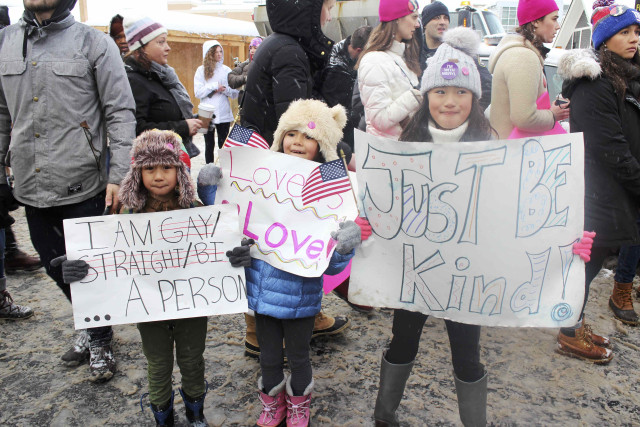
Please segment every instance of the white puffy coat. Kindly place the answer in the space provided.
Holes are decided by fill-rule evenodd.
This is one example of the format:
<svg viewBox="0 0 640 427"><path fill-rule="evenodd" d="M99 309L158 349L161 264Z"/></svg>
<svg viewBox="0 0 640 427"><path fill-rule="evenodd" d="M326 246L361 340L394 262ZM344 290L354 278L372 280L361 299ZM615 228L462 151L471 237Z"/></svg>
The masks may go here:
<svg viewBox="0 0 640 427"><path fill-rule="evenodd" d="M365 113L367 133L386 137L394 139L398 139L402 132L401 121L410 116L418 109L421 101L421 95L417 88L419 84L419 78L406 65L404 61L404 55L405 43L394 41L392 47L386 51L376 51L367 53L360 62L358 73L358 84Z"/></svg>
<svg viewBox="0 0 640 427"><path fill-rule="evenodd" d="M228 123L233 121L233 115L228 98L237 98L239 91L229 87L227 77L231 69L225 65L220 60L214 71L214 75L209 79L205 79L204 72L204 65L198 67L194 76L194 90L195 96L201 100L201 103L214 106L216 118L211 122L216 124L223 123ZM209 49L219 45L222 47L216 40L205 42L203 46L203 59ZM215 92L219 86L226 86L225 90L219 93Z"/></svg>

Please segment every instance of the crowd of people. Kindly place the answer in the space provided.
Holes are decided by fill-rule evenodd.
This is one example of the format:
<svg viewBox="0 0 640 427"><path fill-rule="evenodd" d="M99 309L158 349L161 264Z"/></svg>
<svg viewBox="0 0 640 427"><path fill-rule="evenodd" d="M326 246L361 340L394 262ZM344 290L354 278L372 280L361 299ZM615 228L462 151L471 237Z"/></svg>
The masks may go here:
<svg viewBox="0 0 640 427"><path fill-rule="evenodd" d="M249 42L249 58L232 69L224 63L224 46L214 39L203 43L202 62L193 75L195 96L214 113L209 123L194 113L194 103L169 61L170 46L166 27L148 17L115 15L109 25L108 36L76 21L70 13L77 0L24 0L25 11L19 23L0 30L0 318L14 320L31 318L33 309L15 303L6 288L6 274L43 267L71 302L70 283L83 279L90 269L86 261L67 259L62 220L88 216L161 212L214 204L222 172L215 162L215 146L221 149L234 122L261 134L275 152L323 163L337 160L343 151L352 170L355 163L354 129L398 141L452 143L542 136L566 132L559 122L569 120L571 132L584 133L585 163L585 230L573 252L585 261L585 306L591 284L607 256L619 250L618 267L609 304L615 318L632 327L640 324L633 306L632 285L640 255L640 54L640 13L607 0L596 0L592 19L592 48L568 52L559 63L559 74L563 79L562 98L550 101L543 61L558 30L558 6L554 0L520 0L517 12L519 28L502 39L486 68L478 62L479 36L467 27L451 28L448 8L438 0L420 9L414 0L380 0L378 26L364 26L336 44L321 29L329 21L337 0L266 0L272 35ZM245 269L249 310L246 314L245 355L259 358L261 373L256 389L261 408L257 426L308 426L314 381L308 345L315 336L339 334L351 325L348 317L331 317L322 312L322 276L309 278L288 273L250 255L251 239L245 239L226 254L232 267ZM207 317L138 323L148 373L149 405L158 426L174 425L173 363L174 354L182 376L180 391L190 426L208 426L203 411L207 389L204 354L207 331ZM373 416L376 426L399 426L397 411L416 358L427 314L396 309L390 327L393 337L381 357L380 380ZM485 426L488 374L480 358L480 326L446 320L460 420L466 426ZM116 373L111 326L79 330L71 347L61 358L68 367L88 362L91 380L106 382ZM598 364L606 364L614 357L609 338L596 334L584 320L584 305L577 325L560 329L557 338L557 352ZM341 273L372 230L366 218L352 218L331 234L337 245L325 274ZM23 205L37 259L19 250L11 229L11 212ZM201 154L192 137L204 133L206 166L199 173L196 186L190 176L190 159ZM348 279L333 291L357 311L370 312L373 308L348 302ZM448 75L441 70L452 62L463 72ZM0 24L9 25L7 9L0 7ZM239 98L239 114L235 118L229 100Z"/></svg>

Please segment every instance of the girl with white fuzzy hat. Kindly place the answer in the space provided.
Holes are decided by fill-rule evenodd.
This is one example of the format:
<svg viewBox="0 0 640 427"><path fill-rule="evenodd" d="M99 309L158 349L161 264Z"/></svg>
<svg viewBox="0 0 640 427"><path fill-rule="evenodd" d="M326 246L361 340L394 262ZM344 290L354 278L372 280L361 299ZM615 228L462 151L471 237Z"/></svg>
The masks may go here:
<svg viewBox="0 0 640 427"><path fill-rule="evenodd" d="M249 309L254 311L260 354L261 377L258 382L259 399L263 407L256 424L260 426L278 426L286 420L286 426L304 427L309 424L311 395L314 386L309 350L315 319L321 308L323 281L322 274L336 275L345 269L353 255L355 247L371 235L371 228L366 220L341 222L337 231L330 234L336 242L336 249L332 255L328 269L315 277L302 277L279 269L259 259L249 258L249 246L253 241L246 241L229 254L232 265L244 265ZM304 159L323 163L338 160L337 147L343 135L342 130L346 123L346 112L340 104L330 109L324 102L316 100L298 100L293 102L280 118L271 150ZM212 196L203 194L212 189L201 181L211 181L204 176L223 176L215 165L207 165L200 173L198 191L203 201L210 202ZM287 377L283 371L285 353L292 374Z"/></svg>

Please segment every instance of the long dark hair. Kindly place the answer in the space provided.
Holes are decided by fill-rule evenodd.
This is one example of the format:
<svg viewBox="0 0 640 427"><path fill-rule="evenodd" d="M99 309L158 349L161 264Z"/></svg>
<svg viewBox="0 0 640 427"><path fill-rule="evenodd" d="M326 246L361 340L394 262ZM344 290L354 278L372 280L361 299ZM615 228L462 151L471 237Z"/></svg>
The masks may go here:
<svg viewBox="0 0 640 427"><path fill-rule="evenodd" d="M425 92L422 103L407 125L404 128L399 140L401 141L424 142L433 142L433 138L429 130L429 122L433 119L429 110L429 103L427 94ZM471 110L468 119L468 127L460 141L465 142L490 140L497 133L491 126L488 119L485 116L480 106L478 97L473 93Z"/></svg>
<svg viewBox="0 0 640 427"><path fill-rule="evenodd" d="M547 51L544 47L543 43L535 34L535 28L532 22L541 22L544 18L544 17L525 24L516 28L515 32L523 36L525 40L529 41L540 53L544 59L546 56Z"/></svg>
<svg viewBox="0 0 640 427"><path fill-rule="evenodd" d="M628 84L630 80L640 80L640 56L637 50L632 60L626 60L605 47L603 43L596 52L603 74L612 84L616 93L620 99L624 98L627 90Z"/></svg>
<svg viewBox="0 0 640 427"><path fill-rule="evenodd" d="M385 51L391 48L395 39L395 34L398 29L398 19L392 21L382 22L372 30L365 48L361 54L355 67L356 71L359 68L360 62L367 53L375 51ZM418 39L419 35L416 30L411 40L405 42L404 60L408 68L418 76L422 75L422 70L420 66L420 43Z"/></svg>
<svg viewBox="0 0 640 427"><path fill-rule="evenodd" d="M125 60L130 59L134 61L143 69L147 71L151 68L151 61L145 52L144 47L148 44L143 44L137 49L133 51L129 51L125 56Z"/></svg>

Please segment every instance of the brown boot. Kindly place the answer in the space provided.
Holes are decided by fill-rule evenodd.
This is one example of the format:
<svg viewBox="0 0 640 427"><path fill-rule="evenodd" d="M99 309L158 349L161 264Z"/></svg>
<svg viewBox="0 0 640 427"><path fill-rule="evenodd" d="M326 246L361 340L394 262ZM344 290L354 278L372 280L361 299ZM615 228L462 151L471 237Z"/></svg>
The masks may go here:
<svg viewBox="0 0 640 427"><path fill-rule="evenodd" d="M6 252L4 264L6 273L12 274L18 271L33 271L42 267L42 263L38 257L33 257L18 249L14 249Z"/></svg>
<svg viewBox="0 0 640 427"><path fill-rule="evenodd" d="M632 326L636 326L640 324L640 320L637 313L634 310L631 293L632 291L632 283L619 283L614 281L614 286L612 294L609 301L609 306L613 312L615 317L624 323Z"/></svg>
<svg viewBox="0 0 640 427"><path fill-rule="evenodd" d="M582 324L585 330L586 335L590 337L591 341L596 345L602 347L608 348L610 345L610 340L608 337L595 334L592 330L592 328L590 324L585 323L583 318Z"/></svg>
<svg viewBox="0 0 640 427"><path fill-rule="evenodd" d="M612 360L613 356L612 351L594 344L584 327L581 327L575 330L575 337L571 337L562 333L562 329L558 334L557 339L557 346L556 351L561 354L580 359L597 364L606 364Z"/></svg>
<svg viewBox="0 0 640 427"><path fill-rule="evenodd" d="M245 343L245 355L250 357L257 358L260 354L260 350L256 334L256 322L255 317L245 313L246 330Z"/></svg>
<svg viewBox="0 0 640 427"><path fill-rule="evenodd" d="M324 335L332 335L337 334L345 330L350 324L350 319L346 317L333 317L326 315L322 312L320 312L315 316L314 327L312 334L312 338Z"/></svg>

